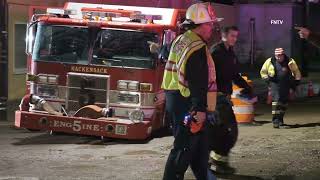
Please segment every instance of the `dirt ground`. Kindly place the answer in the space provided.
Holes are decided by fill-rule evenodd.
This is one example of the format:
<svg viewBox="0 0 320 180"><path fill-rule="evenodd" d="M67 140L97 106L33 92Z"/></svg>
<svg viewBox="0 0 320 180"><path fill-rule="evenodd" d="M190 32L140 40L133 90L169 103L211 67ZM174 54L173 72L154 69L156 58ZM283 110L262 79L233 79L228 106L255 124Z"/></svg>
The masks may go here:
<svg viewBox="0 0 320 180"><path fill-rule="evenodd" d="M13 118L8 121L0 121L0 180L7 179L85 179L119 179L142 180L161 179L166 159L172 144L173 138L169 136L158 136L146 142L136 142L113 140L107 140L103 142L98 138L59 134L51 135L45 132L36 133L21 129L12 128ZM218 179L235 179L240 180L255 179L286 180L299 179L303 180L320 179L320 98L311 98L293 103L289 107L285 122L290 125L292 129L272 129L270 107L265 105L258 105L256 113L256 120L262 124L261 126L250 126L240 125L240 132L239 139L231 155L231 165L237 168L237 175L227 176ZM188 171L185 179L193 179L192 173Z"/></svg>

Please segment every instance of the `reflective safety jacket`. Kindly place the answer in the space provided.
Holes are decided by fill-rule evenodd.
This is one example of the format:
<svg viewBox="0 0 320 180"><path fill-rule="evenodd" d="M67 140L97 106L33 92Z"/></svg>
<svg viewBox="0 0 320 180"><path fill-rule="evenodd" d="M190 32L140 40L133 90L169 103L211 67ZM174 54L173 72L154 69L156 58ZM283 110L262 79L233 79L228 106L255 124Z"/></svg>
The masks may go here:
<svg viewBox="0 0 320 180"><path fill-rule="evenodd" d="M271 77L272 78L276 76L276 71L274 65L272 61L272 58L268 58L262 67L260 74L263 79L267 79ZM301 80L301 73L294 59L290 58L288 64L288 66L295 80Z"/></svg>
<svg viewBox="0 0 320 180"><path fill-rule="evenodd" d="M176 90L180 91L180 94L185 97L189 97L191 93L188 87L188 83L186 79L186 65L189 58L193 53L205 47L206 51L207 60L208 66L208 92L213 92L207 96L212 98L207 102L209 108L213 104L215 104L217 87L216 82L215 66L210 53L206 45L200 37L194 32L189 30L175 39L172 44L168 60L166 64L163 78L162 87L165 90ZM210 102L214 98L214 103Z"/></svg>

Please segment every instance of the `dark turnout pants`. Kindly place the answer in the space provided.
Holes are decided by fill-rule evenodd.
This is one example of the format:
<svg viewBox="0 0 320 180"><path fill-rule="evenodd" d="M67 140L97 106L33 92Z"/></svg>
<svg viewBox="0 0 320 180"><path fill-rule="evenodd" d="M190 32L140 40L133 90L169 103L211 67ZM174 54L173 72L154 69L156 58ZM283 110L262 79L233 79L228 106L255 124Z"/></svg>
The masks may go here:
<svg viewBox="0 0 320 180"><path fill-rule="evenodd" d="M278 123L283 124L283 118L287 109L288 101L289 101L290 87L290 83L287 81L282 81L277 83L271 82L270 84L271 88L272 100L272 110L273 120L272 118L273 123Z"/></svg>
<svg viewBox="0 0 320 180"><path fill-rule="evenodd" d="M163 180L180 180L184 179L184 174L190 164L193 173L198 180L207 180L208 160L208 145L207 134L206 129L196 134L192 134L188 128L183 125L184 116L188 114L189 106L190 108L189 100L181 96L181 94L177 91L166 91L166 109L173 120L174 141L173 148L169 154L164 173Z"/></svg>
<svg viewBox="0 0 320 180"><path fill-rule="evenodd" d="M217 100L216 112L217 114L216 124L209 124L208 128L209 140L209 150L214 151L210 153L211 158L217 161L227 161L227 157L237 141L238 135L238 127L234 113L232 107L232 103L229 97L225 95L218 95Z"/></svg>

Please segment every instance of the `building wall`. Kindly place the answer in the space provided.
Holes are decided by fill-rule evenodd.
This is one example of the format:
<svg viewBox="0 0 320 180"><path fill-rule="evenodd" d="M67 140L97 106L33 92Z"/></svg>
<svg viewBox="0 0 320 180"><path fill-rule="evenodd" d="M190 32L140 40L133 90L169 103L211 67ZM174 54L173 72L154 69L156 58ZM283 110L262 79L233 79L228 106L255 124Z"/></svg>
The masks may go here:
<svg viewBox="0 0 320 180"><path fill-rule="evenodd" d="M57 1L49 0L51 1L33 0L7 0L8 6L8 51L9 49L8 56L8 101L14 101L20 99L24 95L26 90L25 83L25 72L19 72L15 71L15 52L16 48L15 39L15 35L16 31L15 26L17 24L27 24L29 17L28 19L29 6L63 6L64 2L62 1ZM18 52L23 54L24 52ZM25 58L24 61L28 61Z"/></svg>
<svg viewBox="0 0 320 180"><path fill-rule="evenodd" d="M23 73L18 73L14 72L15 48L15 24L18 23L26 23L27 19L28 9L23 6L24 5L9 4L8 9L8 15L9 19L8 28L9 41L8 46L9 53L8 54L8 76L8 97L9 101L18 98L19 96L24 94L25 88L25 74Z"/></svg>
<svg viewBox="0 0 320 180"><path fill-rule="evenodd" d="M255 18L255 29L254 33L255 39L255 51L256 55L255 62L257 64L261 64L267 58L273 55L275 48L281 47L285 49L286 53L290 56L292 55L292 38L294 22L293 17L293 4L279 4L276 6L273 4L243 4L238 6L237 19L237 23L240 29L240 35L238 45L241 45L237 49L239 57L241 63L248 63L250 58L250 22L250 18ZM271 20L282 20L282 24L271 24Z"/></svg>

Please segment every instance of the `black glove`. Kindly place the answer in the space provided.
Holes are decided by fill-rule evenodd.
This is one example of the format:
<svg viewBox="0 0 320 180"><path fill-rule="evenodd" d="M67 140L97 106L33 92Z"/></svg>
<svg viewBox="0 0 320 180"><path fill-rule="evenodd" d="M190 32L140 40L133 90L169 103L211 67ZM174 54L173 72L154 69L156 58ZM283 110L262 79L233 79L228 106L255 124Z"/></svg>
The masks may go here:
<svg viewBox="0 0 320 180"><path fill-rule="evenodd" d="M251 87L247 87L245 88L239 92L241 93L239 94L248 96L252 95L252 88Z"/></svg>
<svg viewBox="0 0 320 180"><path fill-rule="evenodd" d="M269 84L271 82L277 83L277 79L274 77L267 76L269 77L266 79L266 82Z"/></svg>

